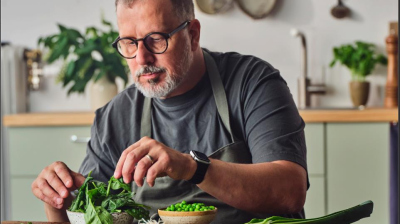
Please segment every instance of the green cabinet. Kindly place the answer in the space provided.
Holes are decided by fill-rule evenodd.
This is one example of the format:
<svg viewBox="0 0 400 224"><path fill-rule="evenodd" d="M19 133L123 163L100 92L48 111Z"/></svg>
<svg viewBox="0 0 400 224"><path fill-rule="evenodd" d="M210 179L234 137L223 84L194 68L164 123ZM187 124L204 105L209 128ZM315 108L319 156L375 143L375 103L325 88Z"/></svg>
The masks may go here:
<svg viewBox="0 0 400 224"><path fill-rule="evenodd" d="M362 224L389 223L389 123L307 123L305 129L307 148L308 166L310 186L307 195L305 206L306 217L311 218L325 215L354 206L364 201L371 200L374 202L374 210L371 217L361 220L358 223Z"/></svg>
<svg viewBox="0 0 400 224"><path fill-rule="evenodd" d="M304 207L306 216L307 218L311 218L323 216L326 214L326 201L325 186L326 182L325 167L325 130L325 124L321 123L311 123L306 125L305 131L307 150L307 162L310 187L307 192L306 202Z"/></svg>
<svg viewBox="0 0 400 224"><path fill-rule="evenodd" d="M86 153L86 142L79 143L71 141L71 136L77 136L85 139L90 136L90 126L83 126L81 127L24 127L20 128L14 127L8 129L9 133L10 161L11 216L11 220L18 220L47 221L44 211L44 206L43 202L36 198L31 191L31 184L42 170L47 166L56 161L64 161L72 170L77 171Z"/></svg>
<svg viewBox="0 0 400 224"><path fill-rule="evenodd" d="M353 206L364 201L371 200L374 202L374 209L371 217L361 220L356 223L365 224L389 224L389 123L329 123L326 130L327 134L326 144L327 148L327 205L328 213L332 213L339 210Z"/></svg>

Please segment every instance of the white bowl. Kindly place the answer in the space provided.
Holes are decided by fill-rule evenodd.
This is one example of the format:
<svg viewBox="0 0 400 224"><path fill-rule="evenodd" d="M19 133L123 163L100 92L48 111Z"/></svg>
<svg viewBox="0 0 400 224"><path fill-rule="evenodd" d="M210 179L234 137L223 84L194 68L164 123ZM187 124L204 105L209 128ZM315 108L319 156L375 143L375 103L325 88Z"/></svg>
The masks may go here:
<svg viewBox="0 0 400 224"><path fill-rule="evenodd" d="M127 213L125 212L121 212L123 213L111 213L113 220L113 224L131 224L133 221L133 217ZM71 224L86 224L84 217L84 214L86 213L76 212L72 212L67 210L67 215L69 220Z"/></svg>
<svg viewBox="0 0 400 224"><path fill-rule="evenodd" d="M217 212L217 208L213 209L215 210L203 211L182 212L178 211L166 211L163 209L159 209L158 212L159 215L165 224L208 224L212 222L215 217Z"/></svg>

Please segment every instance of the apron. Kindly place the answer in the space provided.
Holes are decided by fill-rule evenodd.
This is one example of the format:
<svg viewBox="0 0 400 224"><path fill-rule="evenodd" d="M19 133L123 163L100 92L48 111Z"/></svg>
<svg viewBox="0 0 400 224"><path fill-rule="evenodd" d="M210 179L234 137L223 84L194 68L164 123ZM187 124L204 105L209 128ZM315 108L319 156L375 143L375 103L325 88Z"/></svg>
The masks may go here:
<svg viewBox="0 0 400 224"><path fill-rule="evenodd" d="M144 204L151 207L150 214L157 213L157 208L165 208L172 204L178 203L184 200L188 203L201 202L207 205L212 205L218 208L217 216L212 223L244 223L249 221L253 218L264 218L268 216L267 214L255 214L236 209L218 200L202 190L195 185L182 180L174 180L168 176L156 178L154 187L150 187L146 184L139 188L133 181L132 186L132 191L136 193L134 200L138 203ZM237 141L231 131L229 110L225 91L215 61L207 52L203 51L204 57L212 88L213 93L217 108L218 113L225 127L230 134L232 142L229 144L215 151L207 157L233 163L252 164L252 156L246 144L242 141ZM151 137L151 98L145 97L141 123L141 137L147 136Z"/></svg>

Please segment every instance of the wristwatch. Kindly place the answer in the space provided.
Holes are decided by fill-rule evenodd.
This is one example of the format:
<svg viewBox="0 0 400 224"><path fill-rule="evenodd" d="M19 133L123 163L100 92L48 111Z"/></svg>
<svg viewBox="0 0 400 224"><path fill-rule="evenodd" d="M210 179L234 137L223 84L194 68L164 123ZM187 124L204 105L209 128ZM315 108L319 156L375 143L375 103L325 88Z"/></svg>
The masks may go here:
<svg viewBox="0 0 400 224"><path fill-rule="evenodd" d="M197 164L197 168L193 176L188 182L195 184L198 184L202 182L205 176L207 170L211 162L205 154L201 152L193 150L192 151L191 149L190 154Z"/></svg>

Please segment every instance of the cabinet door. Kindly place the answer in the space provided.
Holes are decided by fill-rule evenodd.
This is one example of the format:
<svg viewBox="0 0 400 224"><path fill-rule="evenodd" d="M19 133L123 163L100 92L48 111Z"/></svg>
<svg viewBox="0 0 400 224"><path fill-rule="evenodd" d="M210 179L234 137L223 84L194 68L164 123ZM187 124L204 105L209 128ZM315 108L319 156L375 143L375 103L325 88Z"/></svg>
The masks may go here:
<svg viewBox="0 0 400 224"><path fill-rule="evenodd" d="M385 123L359 123L333 124L327 124L327 165L328 213L332 213L341 210L354 206L368 200L374 201L374 209L371 217L360 220L358 223L363 224L389 224L389 124Z"/></svg>
<svg viewBox="0 0 400 224"><path fill-rule="evenodd" d="M35 178L35 177L29 178L11 178L11 220L20 221L47 221L44 209L44 202L36 198L33 194L31 190L31 185Z"/></svg>
<svg viewBox="0 0 400 224"><path fill-rule="evenodd" d="M324 136L324 125L326 124L320 123L310 123L306 124L305 131L306 142L307 148L307 161L308 171L309 175L323 176L325 173L325 167L324 169L325 164L324 159L325 161Z"/></svg>
<svg viewBox="0 0 400 224"><path fill-rule="evenodd" d="M323 177L314 177L310 176L309 179L310 183L310 187L307 192L306 202L304 207L305 211L306 218L313 218L320 217L326 215L325 207L325 178Z"/></svg>
<svg viewBox="0 0 400 224"><path fill-rule="evenodd" d="M11 220L25 221L23 220L42 221L47 220L44 211L44 206L43 202L35 197L31 191L31 184L41 171L47 166L56 161L64 161L72 170L77 171L86 153L86 143L75 143L71 141L71 136L75 135L79 137L90 137L90 127L37 127L9 128L10 145L10 170L11 186L10 190L11 198Z"/></svg>
<svg viewBox="0 0 400 224"><path fill-rule="evenodd" d="M307 161L308 171L309 177L310 187L307 192L306 202L304 207L306 216L308 218L313 218L322 216L326 215L326 205L325 178L325 160L324 129L325 125L322 123L310 123L306 125L305 131L307 150Z"/></svg>
<svg viewBox="0 0 400 224"><path fill-rule="evenodd" d="M79 137L90 137L90 127L85 126L83 127L34 127L12 128L9 129L10 142L10 170L11 176L36 176L47 166L56 161L64 161L72 170L77 171L86 153L86 143L75 143L71 141L71 136L75 135Z"/></svg>

